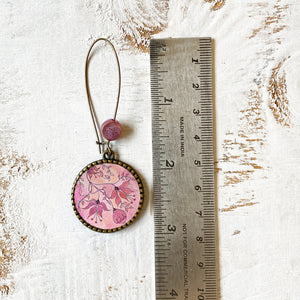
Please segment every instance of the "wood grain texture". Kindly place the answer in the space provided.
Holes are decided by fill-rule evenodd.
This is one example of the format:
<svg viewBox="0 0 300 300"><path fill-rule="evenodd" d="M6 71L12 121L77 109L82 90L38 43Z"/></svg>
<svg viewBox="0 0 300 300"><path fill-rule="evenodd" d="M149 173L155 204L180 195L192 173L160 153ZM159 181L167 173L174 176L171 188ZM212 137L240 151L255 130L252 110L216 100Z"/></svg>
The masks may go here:
<svg viewBox="0 0 300 300"><path fill-rule="evenodd" d="M151 116L149 57L149 37L183 37L210 36L214 39L215 77L216 161L218 207L220 299L283 300L300 299L300 262L299 258L300 210L299 194L300 164L300 82L299 77L300 59L300 4L295 0L226 1L192 0L168 1L147 0L111 1L107 0L49 1L41 3L36 1L14 2L5 0L0 2L0 61L1 69L0 90L1 120L0 139L0 291L3 299L83 299L92 300L121 299L127 300L154 299L154 273L153 219L150 202L152 189ZM99 158L85 93L84 78L85 55L93 39L101 36L108 37L113 41L119 53L123 79L118 119L123 124L124 136L112 145L120 159L130 164L138 171L144 182L146 199L142 212L135 224L120 232L110 235L97 234L82 226L73 213L70 197L72 183L76 175L86 164ZM100 44L95 50L90 67L91 90L100 123L111 117L117 92L117 71L110 48Z"/></svg>
<svg viewBox="0 0 300 300"><path fill-rule="evenodd" d="M217 10L221 8L225 5L225 0L203 0L205 1L213 4L212 9L213 10Z"/></svg>

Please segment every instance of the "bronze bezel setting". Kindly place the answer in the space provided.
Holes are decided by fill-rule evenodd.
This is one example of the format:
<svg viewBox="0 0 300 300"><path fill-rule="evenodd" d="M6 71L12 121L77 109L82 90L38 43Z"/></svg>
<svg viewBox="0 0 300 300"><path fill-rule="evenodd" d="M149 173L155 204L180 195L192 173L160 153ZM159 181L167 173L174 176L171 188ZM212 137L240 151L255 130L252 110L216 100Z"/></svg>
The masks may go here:
<svg viewBox="0 0 300 300"><path fill-rule="evenodd" d="M136 171L129 165L121 161L114 159L102 159L93 162L89 164L81 170L75 179L72 188L71 196L72 204L73 209L77 217L83 225L92 230L98 232L107 233L116 232L121 230L127 227L133 223L136 219L142 208L144 199L144 190L142 181ZM76 186L78 181L84 172L85 172L95 165L103 164L105 163L109 163L118 165L129 171L133 175L137 182L139 187L140 196L140 200L138 208L134 216L127 222L121 226L111 229L104 229L96 227L90 224L82 218L76 207L74 196Z"/></svg>

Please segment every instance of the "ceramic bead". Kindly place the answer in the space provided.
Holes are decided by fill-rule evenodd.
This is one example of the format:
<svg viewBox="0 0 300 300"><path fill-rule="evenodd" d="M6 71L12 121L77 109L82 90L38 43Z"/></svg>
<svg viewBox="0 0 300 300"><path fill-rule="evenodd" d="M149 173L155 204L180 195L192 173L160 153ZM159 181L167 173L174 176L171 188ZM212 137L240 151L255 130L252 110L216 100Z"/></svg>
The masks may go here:
<svg viewBox="0 0 300 300"><path fill-rule="evenodd" d="M107 120L101 125L101 133L103 137L109 141L112 141L117 139L120 137L122 129L121 125L118 121L111 119Z"/></svg>

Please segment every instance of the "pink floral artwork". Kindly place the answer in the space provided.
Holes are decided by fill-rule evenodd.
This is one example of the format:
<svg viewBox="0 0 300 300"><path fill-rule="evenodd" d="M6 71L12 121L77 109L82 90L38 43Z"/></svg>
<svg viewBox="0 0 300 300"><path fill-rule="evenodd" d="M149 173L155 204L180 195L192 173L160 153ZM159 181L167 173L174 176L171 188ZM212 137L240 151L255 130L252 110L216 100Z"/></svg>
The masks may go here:
<svg viewBox="0 0 300 300"><path fill-rule="evenodd" d="M83 220L94 227L102 229L112 229L117 228L123 225L133 218L137 212L140 204L141 197L139 184L133 174L128 170L122 166L114 163L100 163L93 166L83 173L78 180L75 186L74 195L74 201L76 209Z"/></svg>

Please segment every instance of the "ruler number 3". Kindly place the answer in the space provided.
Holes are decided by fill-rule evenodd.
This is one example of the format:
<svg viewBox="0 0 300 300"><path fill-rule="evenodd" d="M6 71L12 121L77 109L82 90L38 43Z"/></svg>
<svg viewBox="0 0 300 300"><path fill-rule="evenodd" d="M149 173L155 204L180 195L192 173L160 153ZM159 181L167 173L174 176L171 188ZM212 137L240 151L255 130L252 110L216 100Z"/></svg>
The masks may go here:
<svg viewBox="0 0 300 300"><path fill-rule="evenodd" d="M167 231L175 232L176 230L176 226L174 225L169 224L167 228L169 230Z"/></svg>

